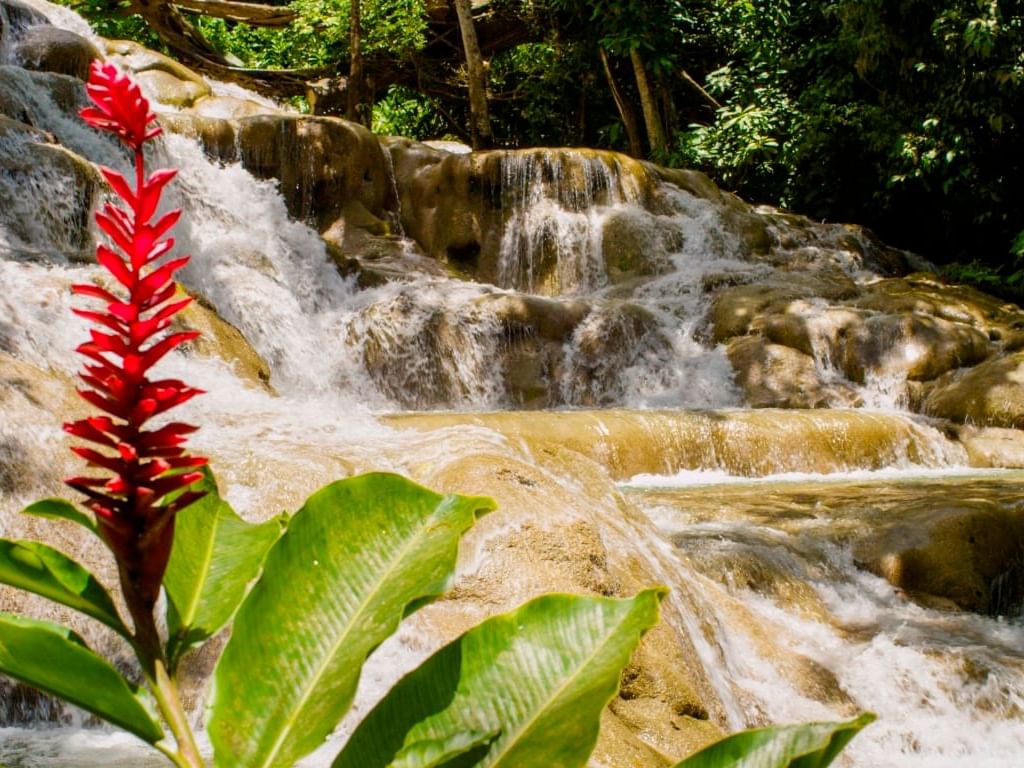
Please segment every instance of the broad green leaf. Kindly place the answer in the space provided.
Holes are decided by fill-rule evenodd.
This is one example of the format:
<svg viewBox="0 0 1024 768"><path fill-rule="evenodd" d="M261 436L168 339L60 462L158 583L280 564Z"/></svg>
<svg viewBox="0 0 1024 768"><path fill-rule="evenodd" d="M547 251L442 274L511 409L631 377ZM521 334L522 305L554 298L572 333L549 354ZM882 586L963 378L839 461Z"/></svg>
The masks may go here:
<svg viewBox="0 0 1024 768"><path fill-rule="evenodd" d="M826 768L850 740L865 726L875 720L874 714L866 713L854 719L842 722L809 723L799 725L770 727L739 732L717 742L677 764L674 768Z"/></svg>
<svg viewBox="0 0 1024 768"><path fill-rule="evenodd" d="M98 536L98 532L95 521L66 500L55 498L50 498L35 502L21 511L25 514L52 519L61 519L73 522L86 528Z"/></svg>
<svg viewBox="0 0 1024 768"><path fill-rule="evenodd" d="M168 654L171 670L188 649L210 638L228 623L240 604L250 583L256 579L270 548L281 534L284 522L279 516L258 525L245 522L219 495L212 474L207 471L203 480L191 488L208 492L205 497L181 510L176 517L174 544L163 582L168 596L167 622L169 631Z"/></svg>
<svg viewBox="0 0 1024 768"><path fill-rule="evenodd" d="M460 732L446 738L419 741L409 745L399 752L392 763L393 768L435 768L446 765L455 758L463 755L475 749L488 747L500 732L496 730L489 732Z"/></svg>
<svg viewBox="0 0 1024 768"><path fill-rule="evenodd" d="M230 640L217 667L209 731L218 767L290 767L302 756L320 745L350 706L366 655L396 629L408 606L443 592L454 568L459 539L479 515L494 508L490 499L438 495L396 475L371 474L336 482L316 492L294 516L266 559L263 574L244 602L234 622Z"/></svg>
<svg viewBox="0 0 1024 768"><path fill-rule="evenodd" d="M649 589L628 600L565 595L544 595L510 613L491 618L452 642L399 682L361 723L333 764L333 768L426 768L432 762L412 762L408 747L424 741L450 739L461 733L501 731L486 749L474 749L447 765L465 768L472 766L569 768L585 765L597 739L601 711L618 690L620 676L642 634L658 621L658 605L665 589Z"/></svg>
<svg viewBox="0 0 1024 768"><path fill-rule="evenodd" d="M0 613L0 671L27 684L68 701L132 733L152 745L164 738L163 732L133 688L109 663L86 647L79 637L66 627Z"/></svg>
<svg viewBox="0 0 1024 768"><path fill-rule="evenodd" d="M15 541L0 539L0 582L18 588L38 594L79 611L101 622L125 637L130 638L131 634L122 621L109 594L93 575L83 567L60 552L42 543L33 541Z"/></svg>

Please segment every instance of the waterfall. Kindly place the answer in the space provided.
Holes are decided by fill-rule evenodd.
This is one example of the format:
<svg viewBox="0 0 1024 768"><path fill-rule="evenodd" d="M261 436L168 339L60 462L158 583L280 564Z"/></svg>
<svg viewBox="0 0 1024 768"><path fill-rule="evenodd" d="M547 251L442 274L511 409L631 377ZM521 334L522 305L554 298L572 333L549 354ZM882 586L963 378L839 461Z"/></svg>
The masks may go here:
<svg viewBox="0 0 1024 768"><path fill-rule="evenodd" d="M829 269L852 286L877 279L863 255L869 245L825 227L791 226L784 214L752 213L724 195L712 197L619 154L581 150L524 150L502 154L488 204L496 211L494 279L488 283L412 273L366 286L342 274L317 230L292 217L276 181L258 179L240 163L213 161L194 139L168 132L152 148L148 165L180 168L162 206L184 208L175 251L194 256L181 282L235 328L272 369L268 387L230 358L191 347L167 356L160 370L208 391L182 408L182 419L203 425L191 445L211 458L227 499L250 520L297 508L312 490L336 478L368 470L400 471L428 484L496 495L515 512L477 538L467 537L458 578L475 579L505 538L567 521L592 527L610 563L672 587L663 614L687 654L711 721L727 729L877 710L882 719L855 741L847 764L856 768L1006 768L1024 748L1024 635L1019 615L988 616L916 604L857 560L857 541L917 507L983 501L1001 513L1018 509L1019 474L967 472L968 454L943 425L905 412L910 384L905 368L878 368L851 382L829 328L845 320L821 298L801 298L788 309L807 335L809 357L823 381L851 389L865 407L816 411L747 410L729 358L711 330L716 286L756 286L788 261ZM34 498L63 494L61 479L76 470L59 423L81 408L73 392L74 348L88 333L71 311L70 283L105 280L92 258L91 212L104 200L93 162L127 171L130 159L115 142L89 129L12 58L11 26L1 14L0 84L30 129L1 133L0 174L0 534L12 538L45 536L45 529L17 512ZM11 697L0 706L0 762L13 768L160 765L147 750L43 699ZM353 717L366 710L401 670L430 651L438 637L405 629L370 658ZM113 584L113 567L85 541L61 531L59 545ZM47 602L0 591L3 608L68 621ZM63 27L96 39L73 12L32 0L31 7ZM80 631L93 647L123 661L126 649L91 624ZM740 225L764 214L764 239L754 247ZM350 722L306 768L326 766ZM393 158L385 152L391 194L401 201ZM236 86L213 84L214 93L255 98ZM312 188L297 191L306 214L316 202ZM519 567L529 571L535 554L527 550Z"/></svg>

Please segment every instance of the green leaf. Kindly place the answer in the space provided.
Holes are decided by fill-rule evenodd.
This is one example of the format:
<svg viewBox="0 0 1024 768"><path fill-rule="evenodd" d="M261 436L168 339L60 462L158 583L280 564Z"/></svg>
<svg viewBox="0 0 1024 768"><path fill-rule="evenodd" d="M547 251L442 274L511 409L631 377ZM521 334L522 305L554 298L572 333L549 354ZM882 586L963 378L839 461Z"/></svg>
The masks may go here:
<svg viewBox="0 0 1024 768"><path fill-rule="evenodd" d="M628 600L564 595L545 595L510 613L491 618L452 642L399 682L361 723L333 764L333 768L425 768L430 762L412 762L408 749L419 742L449 739L466 732L501 732L486 749L473 750L449 765L464 768L471 766L556 766L563 768L585 765L597 739L601 711L618 690L620 675L642 634L658 621L658 605L665 589L649 589Z"/></svg>
<svg viewBox="0 0 1024 768"><path fill-rule="evenodd" d="M393 768L435 768L448 764L455 758L463 755L477 748L488 747L501 731L495 730L483 733L474 731L460 732L446 738L418 741L407 746L398 753L392 763Z"/></svg>
<svg viewBox="0 0 1024 768"><path fill-rule="evenodd" d="M854 719L842 722L810 723L799 725L771 727L744 731L727 737L680 762L673 768L823 768L829 765L850 740L865 726L875 720L875 714L865 713Z"/></svg>
<svg viewBox="0 0 1024 768"><path fill-rule="evenodd" d="M167 619L169 632L168 657L172 672L185 651L209 639L229 622L243 599L247 588L257 577L268 552L280 536L284 525L283 515L257 525L246 522L220 497L212 474L206 471L204 479L192 488L208 492L206 496L181 510L176 517L174 544L163 582L168 596Z"/></svg>
<svg viewBox="0 0 1024 768"><path fill-rule="evenodd" d="M481 514L494 508L491 499L438 495L395 475L373 474L332 483L310 497L268 555L262 576L244 602L233 624L232 636L217 667L209 731L218 766L289 766L321 744L351 704L364 660L370 651L395 631L408 605L442 593L454 568L459 538Z"/></svg>
<svg viewBox="0 0 1024 768"><path fill-rule="evenodd" d="M93 519L66 500L55 498L39 500L21 511L25 514L52 519L61 519L73 522L86 528L98 536L96 524Z"/></svg>
<svg viewBox="0 0 1024 768"><path fill-rule="evenodd" d="M27 684L68 701L132 733L152 745L163 739L164 734L132 686L105 660L88 649L76 634L62 626L0 613L0 671Z"/></svg>
<svg viewBox="0 0 1024 768"><path fill-rule="evenodd" d="M0 582L18 588L35 593L81 612L101 622L130 640L131 634L122 621L110 596L97 579L83 567L60 552L40 542L0 540Z"/></svg>

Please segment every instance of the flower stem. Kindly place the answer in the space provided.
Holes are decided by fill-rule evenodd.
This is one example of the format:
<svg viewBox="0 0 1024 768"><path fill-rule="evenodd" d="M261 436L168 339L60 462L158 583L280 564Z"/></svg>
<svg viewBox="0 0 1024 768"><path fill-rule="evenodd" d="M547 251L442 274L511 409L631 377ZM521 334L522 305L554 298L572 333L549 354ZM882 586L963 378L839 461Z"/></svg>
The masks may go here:
<svg viewBox="0 0 1024 768"><path fill-rule="evenodd" d="M168 674L162 658L153 662L152 690L156 699L160 712L175 738L178 750L176 754L165 752L180 768L204 768L204 763L186 714L179 698L176 685Z"/></svg>

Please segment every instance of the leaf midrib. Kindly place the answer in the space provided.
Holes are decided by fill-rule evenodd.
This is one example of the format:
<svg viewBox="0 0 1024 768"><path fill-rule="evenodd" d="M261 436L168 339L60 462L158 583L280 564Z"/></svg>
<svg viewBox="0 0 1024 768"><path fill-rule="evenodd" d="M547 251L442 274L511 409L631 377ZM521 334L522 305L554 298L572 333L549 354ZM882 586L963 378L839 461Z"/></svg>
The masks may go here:
<svg viewBox="0 0 1024 768"><path fill-rule="evenodd" d="M536 708L535 714L513 731L514 737L509 739L506 745L489 765L497 767L511 749L511 745L518 744L522 734L540 719L541 715L552 701L556 700L582 673L599 653L609 644L611 639L632 614L636 607L635 603L615 625L613 630L605 634L605 641L598 644L592 652L585 658L584 662L578 665L576 671L566 677L554 693L543 701L541 706Z"/></svg>
<svg viewBox="0 0 1024 768"><path fill-rule="evenodd" d="M264 761L259 764L259 768L270 768L297 720L298 713L302 711L340 648L356 624L355 617L361 616L372 599L381 591L382 586L393 572L415 542L419 540L421 534L435 518L438 510L449 499L442 499L427 519L414 533L403 547L398 550L399 556L394 557L375 586L352 614L346 628L331 647L330 651L323 656L324 661L318 665L315 674L310 677L310 681L284 724ZM357 677L361 676L361 664Z"/></svg>
<svg viewBox="0 0 1024 768"><path fill-rule="evenodd" d="M216 535L222 523L222 510L225 503L221 500L218 504L215 514L215 521L211 528L205 553L202 562L201 575L196 588L190 598L188 610L181 615L182 621L178 634L184 637L188 630L194 628L193 621L198 610L199 598L208 580L215 547Z"/></svg>

